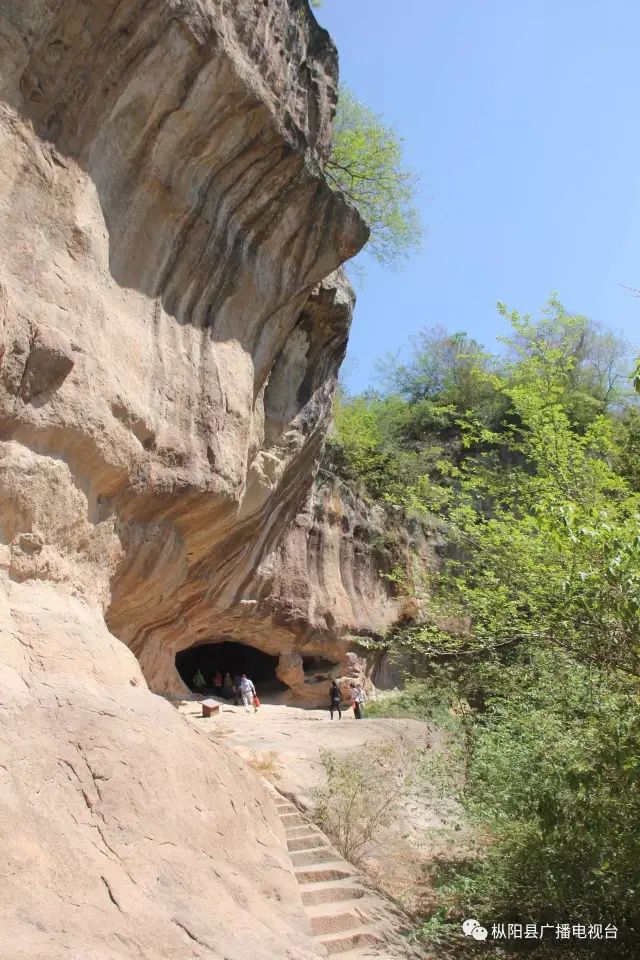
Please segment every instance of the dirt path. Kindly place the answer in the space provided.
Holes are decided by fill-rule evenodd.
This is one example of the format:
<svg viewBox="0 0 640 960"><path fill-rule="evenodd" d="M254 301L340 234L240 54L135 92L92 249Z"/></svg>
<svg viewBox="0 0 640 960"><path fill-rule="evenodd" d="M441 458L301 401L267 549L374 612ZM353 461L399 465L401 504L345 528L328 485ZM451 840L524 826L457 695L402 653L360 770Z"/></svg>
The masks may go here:
<svg viewBox="0 0 640 960"><path fill-rule="evenodd" d="M324 746L342 757L367 745L373 752L380 743L401 735L408 736L418 745L425 745L433 740L426 724L416 721L375 718L355 721L351 709L343 713L342 719L330 720L328 711L295 707L263 702L257 714L245 712L244 708L223 702L219 717L206 720L200 717L201 710L196 702L184 703L180 708L193 722L203 727L214 729L247 760L271 755L276 786L286 792L293 793L301 804L309 808L312 804L312 793L323 775L319 749Z"/></svg>

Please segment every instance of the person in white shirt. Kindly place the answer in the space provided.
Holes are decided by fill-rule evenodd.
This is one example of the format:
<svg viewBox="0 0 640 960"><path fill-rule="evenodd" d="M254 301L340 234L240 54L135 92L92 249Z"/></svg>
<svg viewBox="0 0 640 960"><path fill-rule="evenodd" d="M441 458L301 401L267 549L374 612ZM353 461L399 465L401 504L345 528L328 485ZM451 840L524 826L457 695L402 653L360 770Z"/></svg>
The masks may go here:
<svg viewBox="0 0 640 960"><path fill-rule="evenodd" d="M360 686L353 684L351 686L351 692L355 719L363 719L364 715L364 704L366 700L366 695Z"/></svg>
<svg viewBox="0 0 640 960"><path fill-rule="evenodd" d="M256 697L256 690L252 681L244 674L241 676L240 689L244 706L246 712L250 712L251 705L257 713L257 707L254 702L254 698Z"/></svg>

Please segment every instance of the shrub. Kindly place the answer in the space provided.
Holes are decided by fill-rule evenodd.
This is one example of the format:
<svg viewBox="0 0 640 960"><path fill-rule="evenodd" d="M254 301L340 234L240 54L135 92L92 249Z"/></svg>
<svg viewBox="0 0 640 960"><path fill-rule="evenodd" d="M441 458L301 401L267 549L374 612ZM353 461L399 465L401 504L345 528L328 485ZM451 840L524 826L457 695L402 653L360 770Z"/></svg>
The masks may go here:
<svg viewBox="0 0 640 960"><path fill-rule="evenodd" d="M341 854L348 860L357 861L363 854L368 844L376 838L382 829L390 823L406 793L416 754L402 736L376 745L367 745L343 758L323 748L320 757L326 776L325 783L315 791L315 818L317 823L334 841Z"/></svg>

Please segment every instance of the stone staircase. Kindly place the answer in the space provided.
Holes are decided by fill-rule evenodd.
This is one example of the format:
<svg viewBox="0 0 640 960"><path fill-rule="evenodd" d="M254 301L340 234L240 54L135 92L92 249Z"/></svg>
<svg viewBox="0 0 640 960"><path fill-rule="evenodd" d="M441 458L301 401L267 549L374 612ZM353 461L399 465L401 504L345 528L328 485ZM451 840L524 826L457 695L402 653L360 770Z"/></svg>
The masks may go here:
<svg viewBox="0 0 640 960"><path fill-rule="evenodd" d="M284 797L268 784L285 830L287 845L312 932L328 956L335 956L343 960L364 960L369 957L378 960L400 960L424 957L423 953L408 943L401 933L411 925L408 919L398 907L372 886L356 868L342 857L315 824L304 815L292 801Z"/></svg>

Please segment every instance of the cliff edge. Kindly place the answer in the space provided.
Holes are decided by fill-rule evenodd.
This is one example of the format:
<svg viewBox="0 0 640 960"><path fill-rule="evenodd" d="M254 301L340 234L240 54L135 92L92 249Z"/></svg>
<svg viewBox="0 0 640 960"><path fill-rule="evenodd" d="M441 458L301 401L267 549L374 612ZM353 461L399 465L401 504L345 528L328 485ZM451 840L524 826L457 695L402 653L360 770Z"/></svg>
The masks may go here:
<svg viewBox="0 0 640 960"><path fill-rule="evenodd" d="M327 187L321 168L329 146L337 80L336 51L301 0L0 0L0 714L0 816L6 859L0 956L10 958L297 958L315 957L286 858L281 826L255 778L221 747L187 726L171 705L148 690L157 660L213 635L219 622L242 602L248 580L275 549L309 495L328 419L336 374L345 349L353 296L337 268L365 242L367 232L354 209Z"/></svg>

